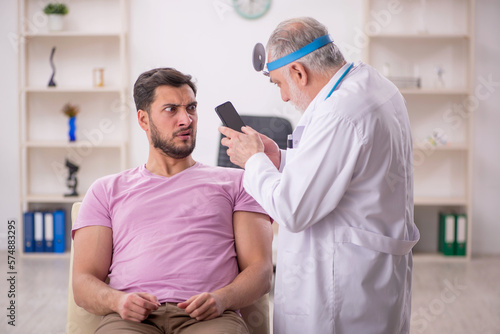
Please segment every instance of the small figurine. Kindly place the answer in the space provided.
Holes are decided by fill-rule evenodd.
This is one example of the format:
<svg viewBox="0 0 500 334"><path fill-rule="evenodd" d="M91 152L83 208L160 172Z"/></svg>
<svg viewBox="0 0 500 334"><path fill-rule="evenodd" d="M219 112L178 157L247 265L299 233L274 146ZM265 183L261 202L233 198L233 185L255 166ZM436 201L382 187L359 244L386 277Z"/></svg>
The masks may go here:
<svg viewBox="0 0 500 334"><path fill-rule="evenodd" d="M447 142L446 135L442 129L437 129L433 131L432 136L428 136L427 139L428 142L433 146L447 146L448 143Z"/></svg>
<svg viewBox="0 0 500 334"><path fill-rule="evenodd" d="M93 71L93 81L94 87L104 87L104 68L95 68Z"/></svg>
<svg viewBox="0 0 500 334"><path fill-rule="evenodd" d="M443 78L444 70L442 66L440 65L439 65L435 67L436 74L437 76L434 83L435 88L441 88L441 89L445 87L445 84Z"/></svg>
<svg viewBox="0 0 500 334"><path fill-rule="evenodd" d="M66 197L69 197L78 196L78 194L76 190L78 182L77 180L76 173L79 169L79 167L71 162L67 159L65 164L68 169L68 177L66 183L67 186L71 192L71 193L63 195Z"/></svg>
<svg viewBox="0 0 500 334"><path fill-rule="evenodd" d="M442 129L437 129L433 131L433 137L437 144L441 145L442 146L447 146L448 142L447 141L446 135Z"/></svg>
<svg viewBox="0 0 500 334"><path fill-rule="evenodd" d="M78 114L80 110L78 106L77 105L73 105L69 103L66 103L63 107L63 112L67 117L68 115L68 122L69 130L68 134L70 142L74 142L76 139L76 117Z"/></svg>
<svg viewBox="0 0 500 334"><path fill-rule="evenodd" d="M48 87L56 87L56 84L54 80L55 72L55 66L53 62L54 52L55 54L56 47L53 47L51 52L50 59L50 64L53 71L52 75L51 76L50 80L48 84Z"/></svg>

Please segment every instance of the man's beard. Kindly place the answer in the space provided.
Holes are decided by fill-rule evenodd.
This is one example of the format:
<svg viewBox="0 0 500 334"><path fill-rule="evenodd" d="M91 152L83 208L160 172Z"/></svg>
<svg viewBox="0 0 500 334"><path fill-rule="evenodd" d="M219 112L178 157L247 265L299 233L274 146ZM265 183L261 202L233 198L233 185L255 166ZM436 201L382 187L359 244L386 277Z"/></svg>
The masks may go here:
<svg viewBox="0 0 500 334"><path fill-rule="evenodd" d="M172 138L169 140L162 137L157 128L152 120L150 121L151 127L151 139L153 143L154 148L160 149L164 154L172 158L178 159L182 159L188 157L193 151L195 147L196 141L196 134L191 125L185 128L180 129L172 134ZM191 135L191 140L182 146L176 146L174 140L177 134L187 130L192 130Z"/></svg>

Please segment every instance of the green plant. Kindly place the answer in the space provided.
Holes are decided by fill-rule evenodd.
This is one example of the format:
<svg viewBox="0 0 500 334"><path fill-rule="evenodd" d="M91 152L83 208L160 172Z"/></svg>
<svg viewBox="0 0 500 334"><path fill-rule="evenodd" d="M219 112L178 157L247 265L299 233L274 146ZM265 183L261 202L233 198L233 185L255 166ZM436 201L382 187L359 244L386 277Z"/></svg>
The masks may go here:
<svg viewBox="0 0 500 334"><path fill-rule="evenodd" d="M68 14L69 11L67 6L65 4L59 3L50 3L46 5L44 9L44 13L48 15L49 14L55 14L64 15Z"/></svg>
<svg viewBox="0 0 500 334"><path fill-rule="evenodd" d="M63 107L63 109L62 110L65 115L71 118L76 116L79 112L80 110L78 106L77 105L73 105L69 103L66 103Z"/></svg>

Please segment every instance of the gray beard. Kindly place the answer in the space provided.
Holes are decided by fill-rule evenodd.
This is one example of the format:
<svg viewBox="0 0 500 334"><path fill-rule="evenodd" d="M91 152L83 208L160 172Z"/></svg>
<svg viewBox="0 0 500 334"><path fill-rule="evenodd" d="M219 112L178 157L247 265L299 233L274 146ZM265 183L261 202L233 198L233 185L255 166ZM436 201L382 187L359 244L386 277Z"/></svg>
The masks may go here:
<svg viewBox="0 0 500 334"><path fill-rule="evenodd" d="M290 80L288 84L289 84L290 90L290 96L292 103L297 110L303 113L307 108L310 103L311 102L307 102L307 95L298 89L298 87Z"/></svg>

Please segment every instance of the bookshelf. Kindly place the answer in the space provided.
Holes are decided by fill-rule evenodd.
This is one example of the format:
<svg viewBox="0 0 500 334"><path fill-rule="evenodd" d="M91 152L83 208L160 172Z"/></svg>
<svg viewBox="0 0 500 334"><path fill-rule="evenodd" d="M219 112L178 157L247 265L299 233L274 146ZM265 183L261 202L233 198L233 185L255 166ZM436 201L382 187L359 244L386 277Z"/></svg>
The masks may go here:
<svg viewBox="0 0 500 334"><path fill-rule="evenodd" d="M43 8L46 3L35 0L19 0L18 5L18 47L20 160L21 218L26 211L51 211L64 208L66 215L66 253L70 250L71 206L75 201L81 201L90 185L99 177L124 170L127 165L128 131L128 109L127 105L129 93L128 80L129 61L127 52L129 0L81 0L63 1L69 7L69 13L64 18L65 27L60 31L49 31ZM80 109L77 119L76 141L70 142L68 136L68 117L61 112L65 102L77 105ZM78 196L63 196L71 191L67 187L68 169L64 166L67 158L78 167ZM56 87L47 87L52 72L49 60L52 47L56 47L54 57ZM103 69L103 87L95 84L95 71L99 68ZM58 255L51 253L25 253L22 245L19 250L22 255L38 257ZM22 223L19 236L24 242L24 231Z"/></svg>
<svg viewBox="0 0 500 334"><path fill-rule="evenodd" d="M473 223L471 218L472 128L474 110L474 65L474 0L425 0L413 1L365 0L364 32L366 41L363 50L363 60L374 67L396 83L407 103L414 144L414 189L415 221L421 233L421 239L414 249L415 258L433 262L466 261L470 259ZM438 251L438 214L442 211L468 214L467 236L467 255L463 257L441 255ZM398 84L396 78L408 78L420 84L407 85Z"/></svg>

